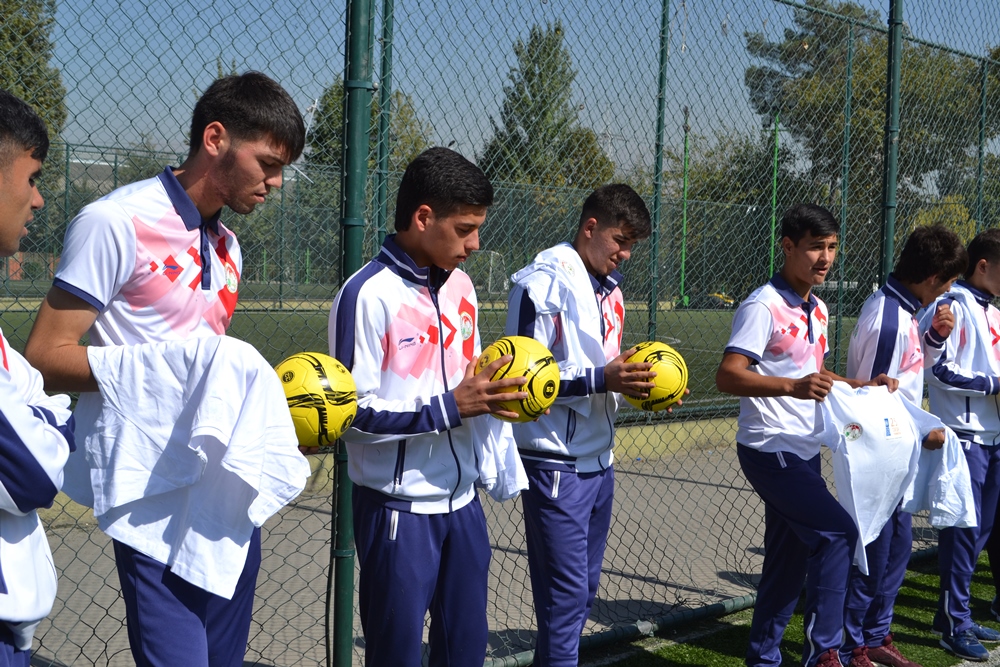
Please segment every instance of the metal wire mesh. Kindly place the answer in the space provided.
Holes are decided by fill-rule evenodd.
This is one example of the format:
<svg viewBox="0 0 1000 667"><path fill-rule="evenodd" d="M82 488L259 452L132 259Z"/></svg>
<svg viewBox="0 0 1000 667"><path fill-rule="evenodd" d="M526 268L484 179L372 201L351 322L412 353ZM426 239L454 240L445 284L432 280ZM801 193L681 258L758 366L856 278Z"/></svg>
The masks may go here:
<svg viewBox="0 0 1000 667"><path fill-rule="evenodd" d="M639 245L625 268L626 344L654 336L678 348L689 365L691 396L674 416L655 417L628 409L620 414L617 450L617 499L600 590L585 635L750 593L761 564L763 510L735 463L735 402L714 388L714 374L736 305L776 269L774 229L783 209L798 201L818 201L842 219L841 259L820 295L831 307L832 366L842 372L854 316L880 277L887 48L885 7L876 3L686 0L656 3L592 0L499 3L399 0L376 7L377 100L371 118L369 211L364 252L370 257L392 224L393 194L405 163L428 145L447 145L483 165L498 195L482 234L482 250L466 263L480 297L484 342L502 334L510 275L545 247L571 237L582 201L593 187L612 180L629 182L653 205L660 187L656 238ZM65 225L81 206L121 184L152 175L186 155L186 125L197 94L220 73L258 68L282 82L304 110L309 131L304 159L285 170L285 187L251 216L223 215L242 241L245 269L231 334L253 343L273 363L298 350L325 350L328 308L339 283L344 26L343 9L311 0L129 3L35 0L0 0L0 84L36 105L56 138L43 179L45 202L19 255L3 261L3 331L19 350L58 261ZM947 8L930 0L909 0L904 30L896 249L913 226L942 221L966 237L1000 222L1000 8L984 0ZM331 460L317 456L311 488L265 527L264 557L247 661L252 664L287 665L325 662L331 504ZM35 642L39 664L131 664L111 549L88 511L61 500L45 516L61 580L57 605ZM520 506L487 502L494 549L490 586L491 658L531 649L534 625ZM660 47L665 44L663 172L656 174ZM918 546L934 537L919 521ZM669 22L668 40L660 43L663 11ZM356 627L356 659L364 652L360 628Z"/></svg>

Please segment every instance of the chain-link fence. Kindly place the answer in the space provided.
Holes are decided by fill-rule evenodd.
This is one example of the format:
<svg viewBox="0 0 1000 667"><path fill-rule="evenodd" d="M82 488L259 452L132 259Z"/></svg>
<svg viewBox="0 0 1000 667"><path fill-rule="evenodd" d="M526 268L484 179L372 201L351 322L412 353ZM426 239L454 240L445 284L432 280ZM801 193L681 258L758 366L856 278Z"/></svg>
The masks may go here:
<svg viewBox="0 0 1000 667"><path fill-rule="evenodd" d="M626 266L626 344L654 336L677 347L689 365L691 396L674 415L655 417L627 409L619 415L616 504L600 591L585 633L589 637L624 636L645 626L640 623L751 596L761 561L763 511L734 461L736 401L717 392L713 380L736 305L779 266L774 237L783 210L797 201L817 201L833 210L842 222L841 257L821 295L831 307L832 365L842 373L854 315L880 278L887 87L887 3L679 0L650 3L592 0L503 3L382 1L371 24L377 80L371 123L364 260L373 255L382 234L392 229L393 194L404 165L428 145L447 145L479 163L497 186L497 201L482 232L482 250L466 263L481 299L483 341L501 335L510 276L541 249L571 237L583 199L596 186L613 180L628 182L647 198L655 217L655 237L638 245ZM328 309L341 279L341 156L343 151L345 15L342 7L308 0L128 3L37 0L0 0L0 84L37 106L57 139L44 170L45 201L19 254L2 262L3 331L19 350L59 258L64 227L81 206L125 183L149 176L186 155L186 127L196 96L219 74L258 68L283 83L304 111L308 129L306 155L285 171L285 187L250 216L223 215L242 241L245 268L231 334L253 343L273 363L296 350L325 350ZM932 0L909 0L903 27L895 248L916 225L941 222L965 237L1000 222L1000 7L985 0L946 7ZM253 665L323 664L327 658L332 456L313 457L316 472L306 493L265 526L264 557L247 660ZM110 545L88 511L60 499L45 515L60 577L59 600L36 640L37 664L131 664ZM494 546L490 586L490 657L498 664L516 663L533 644L534 626L519 503L485 504ZM934 535L919 522L917 546L929 545ZM356 623L355 660L365 644Z"/></svg>

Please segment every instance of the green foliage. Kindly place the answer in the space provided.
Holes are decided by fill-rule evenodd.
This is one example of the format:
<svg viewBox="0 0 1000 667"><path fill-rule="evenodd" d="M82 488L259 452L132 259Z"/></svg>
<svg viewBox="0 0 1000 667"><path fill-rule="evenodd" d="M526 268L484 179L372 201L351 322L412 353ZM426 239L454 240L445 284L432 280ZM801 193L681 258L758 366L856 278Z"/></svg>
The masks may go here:
<svg viewBox="0 0 1000 667"><path fill-rule="evenodd" d="M68 113L64 100L66 93L59 69L50 64L53 54L52 31L55 25L56 9L54 0L0 0L0 86L29 103L46 122L51 139L55 141L63 127Z"/></svg>
<svg viewBox="0 0 1000 667"><path fill-rule="evenodd" d="M966 245L976 235L976 223L964 201L960 195L947 195L940 201L917 212L913 218L914 226L941 225L955 232Z"/></svg>
<svg viewBox="0 0 1000 667"><path fill-rule="evenodd" d="M477 160L489 178L495 182L530 184L557 187L570 187L588 191L614 179L615 165L601 148L595 131L579 125L576 110L571 100L573 82L576 76L569 50L565 45L562 24L557 21L544 27L533 25L526 41L519 39L513 46L517 64L509 74L498 121L491 118L494 133Z"/></svg>
<svg viewBox="0 0 1000 667"><path fill-rule="evenodd" d="M339 167L342 158L343 142L344 98L345 91L342 78L338 77L323 93L319 100L307 141L310 150L306 156L306 164L310 167ZM408 163L428 146L432 129L427 121L419 116L412 98L402 91L396 90L390 96L389 155L389 172L403 171ZM376 128L380 112L379 102L377 96L372 100L371 121L371 141L368 153L375 155Z"/></svg>

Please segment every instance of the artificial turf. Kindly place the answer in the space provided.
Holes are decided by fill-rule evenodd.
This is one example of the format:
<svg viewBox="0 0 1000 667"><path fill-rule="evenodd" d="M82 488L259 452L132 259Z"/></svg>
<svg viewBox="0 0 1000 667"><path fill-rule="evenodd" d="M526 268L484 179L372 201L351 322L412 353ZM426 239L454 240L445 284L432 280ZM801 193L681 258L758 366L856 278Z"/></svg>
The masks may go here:
<svg viewBox="0 0 1000 667"><path fill-rule="evenodd" d="M617 667L737 667L742 666L749 635L751 609L728 616L696 625L667 631L658 642L639 642L619 661L608 655L597 657L599 664ZM894 640L904 656L926 667L947 667L961 663L960 659L944 651L930 631L938 596L938 563L935 556L911 563L896 602L893 626ZM972 618L978 623L1000 630L1000 626L989 613L989 604L995 592L987 558L983 554L972 583ZM785 632L782 648L782 664L800 664L803 639L802 616L799 609ZM581 665L587 665L588 656L582 656ZM988 650L998 646L986 644Z"/></svg>

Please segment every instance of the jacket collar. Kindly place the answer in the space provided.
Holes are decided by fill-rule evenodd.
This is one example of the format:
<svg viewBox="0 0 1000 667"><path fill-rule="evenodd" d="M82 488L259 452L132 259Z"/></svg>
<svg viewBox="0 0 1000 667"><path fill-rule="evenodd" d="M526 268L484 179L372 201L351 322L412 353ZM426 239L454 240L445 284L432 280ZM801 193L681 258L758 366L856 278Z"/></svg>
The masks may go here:
<svg viewBox="0 0 1000 667"><path fill-rule="evenodd" d="M615 269L608 276L598 277L588 272L594 293L599 292L603 294L608 294L613 291L616 287L620 285L623 280L623 275Z"/></svg>
<svg viewBox="0 0 1000 667"><path fill-rule="evenodd" d="M444 284L452 272L433 265L429 267L419 267L407 253L395 243L395 234L386 236L379 254L377 260L387 266L405 279L436 291Z"/></svg>
<svg viewBox="0 0 1000 667"><path fill-rule="evenodd" d="M993 297L985 292L973 286L963 279L964 280L957 280L956 284L968 291L983 308L987 308L990 304Z"/></svg>
<svg viewBox="0 0 1000 667"><path fill-rule="evenodd" d="M890 273L884 288L886 295L892 297L900 303L900 305L912 315L922 308L921 302L898 280Z"/></svg>
<svg viewBox="0 0 1000 667"><path fill-rule="evenodd" d="M204 225L214 233L219 236L219 220L221 209L208 219L203 219L195 204L174 175L172 167L168 166L158 176L173 206L180 216L186 228L190 231L198 229Z"/></svg>

